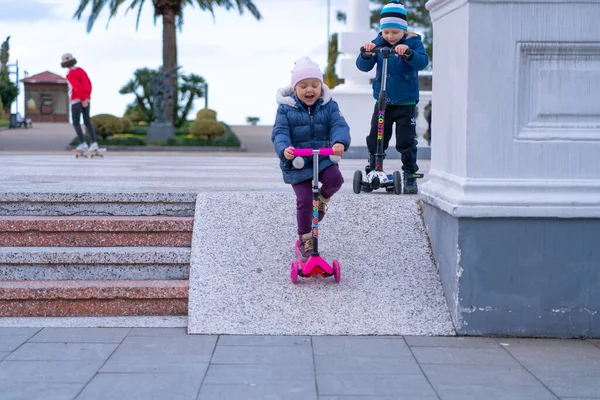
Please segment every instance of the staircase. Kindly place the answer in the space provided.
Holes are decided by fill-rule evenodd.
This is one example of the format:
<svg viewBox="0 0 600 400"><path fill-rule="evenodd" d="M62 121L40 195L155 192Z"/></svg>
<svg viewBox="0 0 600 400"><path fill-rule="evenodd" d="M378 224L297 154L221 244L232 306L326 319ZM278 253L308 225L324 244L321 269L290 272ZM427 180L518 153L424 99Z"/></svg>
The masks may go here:
<svg viewBox="0 0 600 400"><path fill-rule="evenodd" d="M195 195L159 193L106 194L102 193L40 193L34 194L3 193L0 198L0 317L68 316L146 316L187 315L189 269Z"/></svg>

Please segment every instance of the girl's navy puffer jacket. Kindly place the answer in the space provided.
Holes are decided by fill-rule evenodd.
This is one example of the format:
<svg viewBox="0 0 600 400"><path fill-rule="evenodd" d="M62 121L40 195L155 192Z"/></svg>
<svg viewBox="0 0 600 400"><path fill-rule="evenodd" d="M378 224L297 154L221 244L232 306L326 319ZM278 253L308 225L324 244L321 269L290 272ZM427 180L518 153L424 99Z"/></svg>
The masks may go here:
<svg viewBox="0 0 600 400"><path fill-rule="evenodd" d="M274 144L275 152L280 159L280 165L285 183L296 184L313 178L313 157L305 157L305 165L301 170L293 167L292 160L287 160L283 154L285 149L290 146L297 148L316 148L331 147L336 143L342 143L347 151L350 145L350 133L349 128L336 102L331 100L329 89L323 84L324 94L313 106L308 107L297 99L294 93L289 96L282 97L280 93L291 92L291 88L286 88L279 91L278 98L279 106L272 132L272 140ZM320 157L319 164L319 172L335 164L327 157Z"/></svg>

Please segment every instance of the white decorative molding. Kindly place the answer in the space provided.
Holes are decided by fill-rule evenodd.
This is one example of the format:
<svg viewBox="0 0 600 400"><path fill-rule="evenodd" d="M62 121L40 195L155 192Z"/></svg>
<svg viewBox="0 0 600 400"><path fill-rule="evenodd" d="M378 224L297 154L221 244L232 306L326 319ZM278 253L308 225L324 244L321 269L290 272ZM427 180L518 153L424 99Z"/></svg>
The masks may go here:
<svg viewBox="0 0 600 400"><path fill-rule="evenodd" d="M600 42L517 42L517 49L515 93L517 97L515 101L516 129L516 140L600 140L600 98L598 92L600 85Z"/></svg>
<svg viewBox="0 0 600 400"><path fill-rule="evenodd" d="M430 11L431 15L432 21L434 21L464 6L470 1L466 0L429 0L425 6L428 11Z"/></svg>
<svg viewBox="0 0 600 400"><path fill-rule="evenodd" d="M429 180L423 184L420 191L423 201L444 211L453 217L462 218L526 217L565 218L600 218L600 180L588 180L508 179L464 178L436 170L431 170L428 174Z"/></svg>

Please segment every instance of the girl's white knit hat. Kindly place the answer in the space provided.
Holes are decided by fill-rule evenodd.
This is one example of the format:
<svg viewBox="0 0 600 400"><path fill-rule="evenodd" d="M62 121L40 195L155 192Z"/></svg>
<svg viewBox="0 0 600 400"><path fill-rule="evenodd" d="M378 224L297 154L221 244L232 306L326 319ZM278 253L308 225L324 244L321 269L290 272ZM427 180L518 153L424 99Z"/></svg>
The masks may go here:
<svg viewBox="0 0 600 400"><path fill-rule="evenodd" d="M305 79L313 78L318 79L323 83L323 75L317 63L313 62L309 57L303 57L295 61L294 67L292 71L292 77L291 82L294 89L297 83Z"/></svg>

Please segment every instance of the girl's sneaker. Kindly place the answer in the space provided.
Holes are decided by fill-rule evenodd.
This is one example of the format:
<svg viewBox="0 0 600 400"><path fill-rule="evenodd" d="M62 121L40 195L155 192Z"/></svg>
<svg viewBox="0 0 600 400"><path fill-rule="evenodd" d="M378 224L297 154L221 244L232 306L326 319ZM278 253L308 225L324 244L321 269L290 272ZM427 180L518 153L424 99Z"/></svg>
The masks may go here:
<svg viewBox="0 0 600 400"><path fill-rule="evenodd" d="M81 150L85 151L89 150L89 148L86 142L79 144L76 148L76 150Z"/></svg>
<svg viewBox="0 0 600 400"><path fill-rule="evenodd" d="M93 142L93 144L92 142L89 148L90 151L94 150L98 150L98 146L97 142Z"/></svg>
<svg viewBox="0 0 600 400"><path fill-rule="evenodd" d="M299 235L299 252L303 262L307 261L310 256L311 256L313 248L313 243L312 232L310 232L305 234Z"/></svg>

